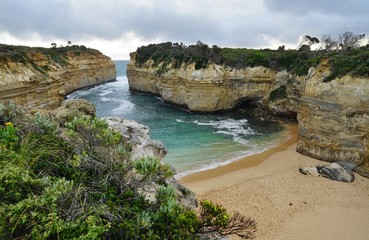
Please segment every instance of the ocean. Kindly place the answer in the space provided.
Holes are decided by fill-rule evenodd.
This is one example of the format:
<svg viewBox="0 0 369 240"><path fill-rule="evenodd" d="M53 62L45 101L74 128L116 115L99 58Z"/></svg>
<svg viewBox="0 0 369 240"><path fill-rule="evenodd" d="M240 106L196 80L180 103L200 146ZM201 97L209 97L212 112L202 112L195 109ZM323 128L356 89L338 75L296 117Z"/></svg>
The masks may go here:
<svg viewBox="0 0 369 240"><path fill-rule="evenodd" d="M283 127L279 123L252 118L238 111L223 113L210 114L192 113L185 109L179 108L163 102L160 97L150 95L129 90L128 81L126 75L126 66L129 61L115 61L117 72L117 81L107 83L90 88L77 91L69 95L69 99L83 98L96 105L97 117L115 116L133 120L150 127L150 137L155 140L160 140L168 151L167 156L163 159L175 168L177 178L196 172L217 167L266 150L271 148L288 138Z"/></svg>

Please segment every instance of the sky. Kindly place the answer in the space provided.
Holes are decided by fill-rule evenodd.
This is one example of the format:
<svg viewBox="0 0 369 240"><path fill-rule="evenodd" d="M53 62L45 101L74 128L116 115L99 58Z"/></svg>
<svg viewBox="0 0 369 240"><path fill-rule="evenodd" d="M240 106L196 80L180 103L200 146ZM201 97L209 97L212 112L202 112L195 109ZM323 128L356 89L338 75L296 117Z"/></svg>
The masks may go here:
<svg viewBox="0 0 369 240"><path fill-rule="evenodd" d="M276 49L283 44L288 48L295 49L304 35L314 36L320 39L324 35L329 35L335 38L346 31L369 36L369 0L212 0L0 0L0 43L15 45L50 47L52 42L65 46L69 40L75 44L97 49L115 60L129 59L129 53L144 45L171 41L190 45L200 41L210 46L215 45L222 47L265 48Z"/></svg>

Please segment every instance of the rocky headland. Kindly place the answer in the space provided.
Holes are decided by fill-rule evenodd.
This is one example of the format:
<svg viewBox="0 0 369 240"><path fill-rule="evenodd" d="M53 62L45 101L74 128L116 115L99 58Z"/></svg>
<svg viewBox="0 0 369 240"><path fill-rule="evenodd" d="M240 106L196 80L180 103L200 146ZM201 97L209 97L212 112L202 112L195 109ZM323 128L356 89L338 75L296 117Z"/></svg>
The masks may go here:
<svg viewBox="0 0 369 240"><path fill-rule="evenodd" d="M0 46L0 102L12 101L25 107L33 108L52 109L59 107L66 95L78 89L87 87L117 79L115 65L111 59L100 52L96 50L87 48L83 46L73 46L57 48L35 48L20 46L1 45Z"/></svg>
<svg viewBox="0 0 369 240"><path fill-rule="evenodd" d="M272 115L298 119L298 130L297 151L301 153L321 160L330 161L344 160L353 162L359 165L369 165L369 73L364 61L368 58L368 53L365 47L341 53L311 53L295 51L277 52L259 50L258 54L249 51L243 61L246 62L251 57L259 59L251 64L241 66L227 63L231 61L225 57L229 49L208 48L202 44L185 48L175 45L168 48L168 43L157 46L150 45L146 48L152 51L150 56L144 47L139 48L137 52L131 54L131 60L127 68L127 73L130 89L160 95L164 101L187 107L191 111L209 112L231 110L243 103L256 106ZM276 58L283 59L284 65L278 65Z"/></svg>

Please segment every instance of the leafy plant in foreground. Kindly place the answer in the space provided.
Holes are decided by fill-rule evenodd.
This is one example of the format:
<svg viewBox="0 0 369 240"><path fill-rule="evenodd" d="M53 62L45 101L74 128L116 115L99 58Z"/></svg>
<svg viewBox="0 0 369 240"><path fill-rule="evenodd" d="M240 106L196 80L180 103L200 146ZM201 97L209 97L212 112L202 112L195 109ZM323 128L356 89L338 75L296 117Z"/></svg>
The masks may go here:
<svg viewBox="0 0 369 240"><path fill-rule="evenodd" d="M200 203L200 207L198 215L199 220L200 220L198 232L202 233L211 232L218 232L223 235L235 234L241 237L246 239L250 239L255 237L257 223L250 218L243 216L239 212L235 212L233 215L229 215L224 207L220 205L215 204L208 200L202 200Z"/></svg>
<svg viewBox="0 0 369 240"><path fill-rule="evenodd" d="M5 116L18 124L9 130L4 126L0 127L2 136L6 132L9 136L0 141L0 239L133 239L196 239L196 234L213 230L223 234L236 232L240 233L244 226L241 218L231 222L232 216L225 222L223 217L218 221L211 221L209 217L199 217L194 210L185 209L179 202L177 191L167 183L166 178L174 173L170 167L162 164L157 158L146 158L133 162L130 158L131 147L122 136L111 129L104 120L88 117L76 118L63 127L56 124L51 120L40 115L22 117L12 114L8 106L0 106L0 116ZM149 201L137 190L153 183L156 187L155 200ZM214 217L214 210L206 213Z"/></svg>

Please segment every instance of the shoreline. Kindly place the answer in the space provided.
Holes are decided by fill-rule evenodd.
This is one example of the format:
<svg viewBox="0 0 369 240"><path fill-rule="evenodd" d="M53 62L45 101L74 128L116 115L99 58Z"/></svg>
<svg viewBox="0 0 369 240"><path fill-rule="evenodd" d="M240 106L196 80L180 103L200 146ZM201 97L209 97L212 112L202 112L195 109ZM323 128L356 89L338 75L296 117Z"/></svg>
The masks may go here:
<svg viewBox="0 0 369 240"><path fill-rule="evenodd" d="M285 132L286 131L289 136L287 140L281 142L277 145L265 151L259 153L244 157L240 156L238 160L229 163L225 165L221 165L214 168L196 172L179 178L178 181L187 186L191 186L199 182L204 181L208 181L214 178L231 174L237 172L255 167L263 163L267 158L271 156L277 152L286 150L290 146L297 142L297 123L290 124L285 124L286 128ZM195 190L196 188L194 185L193 187ZM230 176L228 177L235 178Z"/></svg>
<svg viewBox="0 0 369 240"><path fill-rule="evenodd" d="M259 154L253 155L227 165L185 176L179 180L184 186L196 193L196 199L208 199L225 207L229 213L237 211L246 216L256 220L258 227L256 234L256 239L269 240L278 240L293 239L308 240L312 239L327 240L333 239L340 240L352 239L361 240L366 240L369 235L369 184L369 180L355 173L355 182L349 183L340 182L321 177L306 176L299 172L298 168L302 166L313 166L329 163L321 161L296 153L297 124L288 124L287 128L290 139L273 148ZM242 239L236 236L231 236L230 239L235 240Z"/></svg>
<svg viewBox="0 0 369 240"><path fill-rule="evenodd" d="M216 172L215 168L216 169L224 167L223 171L229 172L232 171L232 166L240 165L235 162L245 161L243 168L247 168L256 165L260 163L260 161L251 160L254 156L258 156L279 147L284 144L288 144L292 137L292 135L296 135L296 142L297 140L297 133L292 133L290 128L294 128L295 124L297 128L297 123L283 123L284 128L278 141L274 144L263 149L247 154L239 154L225 160L210 164L197 169L189 170L182 172L176 174L175 176L176 180L181 181L184 179L184 181L193 181L191 179L196 176L201 178L201 176L204 177L201 173L206 172L212 172L210 171ZM208 174L206 178L210 178ZM247 162L244 160L247 159Z"/></svg>

